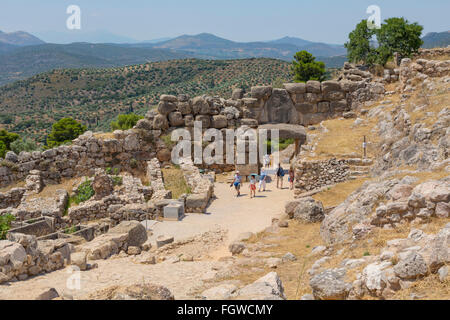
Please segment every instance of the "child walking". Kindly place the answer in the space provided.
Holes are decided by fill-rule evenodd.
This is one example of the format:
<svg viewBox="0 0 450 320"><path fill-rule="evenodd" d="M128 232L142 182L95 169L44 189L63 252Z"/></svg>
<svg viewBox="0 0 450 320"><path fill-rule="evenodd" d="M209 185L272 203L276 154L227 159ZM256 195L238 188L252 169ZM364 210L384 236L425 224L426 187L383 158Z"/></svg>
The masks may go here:
<svg viewBox="0 0 450 320"><path fill-rule="evenodd" d="M234 177L234 179L230 187L233 186L234 186L237 194L236 195L238 198L240 195L241 177L238 170L236 173Z"/></svg>
<svg viewBox="0 0 450 320"><path fill-rule="evenodd" d="M291 166L291 168L289 170L289 174L288 178L290 186L290 190L293 190L294 189L294 185L295 175L294 171Z"/></svg>
<svg viewBox="0 0 450 320"><path fill-rule="evenodd" d="M250 190L250 198L254 198L256 195L256 177L253 175L250 176L250 182L249 180L250 186L249 184Z"/></svg>

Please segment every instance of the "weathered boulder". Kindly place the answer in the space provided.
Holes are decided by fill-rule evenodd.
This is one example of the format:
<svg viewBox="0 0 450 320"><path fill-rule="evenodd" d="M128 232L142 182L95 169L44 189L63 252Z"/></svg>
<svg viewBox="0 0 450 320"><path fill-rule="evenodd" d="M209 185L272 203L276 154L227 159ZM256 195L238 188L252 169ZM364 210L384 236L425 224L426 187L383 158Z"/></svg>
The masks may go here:
<svg viewBox="0 0 450 320"><path fill-rule="evenodd" d="M281 281L279 277L276 272L271 272L263 277L255 281L255 282L240 289L237 294L237 299L240 300L285 300L286 298L284 294L284 288Z"/></svg>
<svg viewBox="0 0 450 320"><path fill-rule="evenodd" d="M255 86L251 88L251 97L255 99L268 99L272 93L272 87L270 86Z"/></svg>
<svg viewBox="0 0 450 320"><path fill-rule="evenodd" d="M342 268L340 269L329 269L322 272L318 274L311 278L310 283L313 293L315 299L320 300L345 300L353 286L349 283L346 283L344 280L346 273L346 269Z"/></svg>
<svg viewBox="0 0 450 320"><path fill-rule="evenodd" d="M177 97L173 95L168 95L164 94L160 96L160 101L170 102L174 103L178 101Z"/></svg>
<svg viewBox="0 0 450 320"><path fill-rule="evenodd" d="M428 269L424 259L421 255L415 252L412 252L404 258L399 261L394 267L394 271L397 276L402 279L416 279L424 276L428 274Z"/></svg>
<svg viewBox="0 0 450 320"><path fill-rule="evenodd" d="M213 128L220 129L225 128L228 126L227 117L223 115L214 115L213 117L212 115L211 127Z"/></svg>
<svg viewBox="0 0 450 320"><path fill-rule="evenodd" d="M170 114L171 112L175 111L177 107L175 103L166 101L160 101L158 105L158 112L162 115L166 116Z"/></svg>
<svg viewBox="0 0 450 320"><path fill-rule="evenodd" d="M236 242L231 243L228 248L229 248L229 251L234 255L236 255L242 253L246 247L244 243L239 241L234 241Z"/></svg>
<svg viewBox="0 0 450 320"><path fill-rule="evenodd" d="M100 290L89 296L88 300L174 300L174 297L170 290L165 287L157 285L149 284L140 284L142 283L128 286L115 286Z"/></svg>
<svg viewBox="0 0 450 320"><path fill-rule="evenodd" d="M184 120L181 112L178 112L174 111L176 112L171 112L168 117L169 119L170 126L174 127L183 126L185 122L185 120Z"/></svg>
<svg viewBox="0 0 450 320"><path fill-rule="evenodd" d="M244 95L244 90L240 88L236 88L238 89L233 89L231 99L236 100L242 99Z"/></svg>
<svg viewBox="0 0 450 320"><path fill-rule="evenodd" d="M34 300L51 300L55 299L59 297L59 295L56 289L54 288L50 288L45 290L34 298Z"/></svg>
<svg viewBox="0 0 450 320"><path fill-rule="evenodd" d="M75 265L76 266L82 271L86 270L87 268L87 253L85 252L76 252L71 254L71 265Z"/></svg>
<svg viewBox="0 0 450 320"><path fill-rule="evenodd" d="M153 122L153 128L156 130L165 130L169 128L169 123L166 115L159 114L155 116Z"/></svg>
<svg viewBox="0 0 450 320"><path fill-rule="evenodd" d="M192 110L195 116L196 115L200 114L203 115L209 115L210 113L210 107L207 101L202 97L195 97L192 101Z"/></svg>
<svg viewBox="0 0 450 320"><path fill-rule="evenodd" d="M135 246L140 247L147 239L147 233L143 225L137 221L124 221L109 231L110 234L128 234L128 241L127 239L128 246Z"/></svg>
<svg viewBox="0 0 450 320"><path fill-rule="evenodd" d="M321 93L321 84L319 81L315 81L311 80L306 82L306 92L309 93Z"/></svg>
<svg viewBox="0 0 450 320"><path fill-rule="evenodd" d="M238 288L235 285L231 284L224 284L217 286L206 290L202 292L200 296L204 300L226 300L230 299L235 295Z"/></svg>
<svg viewBox="0 0 450 320"><path fill-rule="evenodd" d="M312 197L301 198L299 205L294 210L292 218L300 221L309 223L318 222L322 221L325 217L323 205L320 201L315 201Z"/></svg>
<svg viewBox="0 0 450 320"><path fill-rule="evenodd" d="M304 83L286 83L284 84L283 85L284 89L285 89L291 94L302 94L306 93L306 84Z"/></svg>
<svg viewBox="0 0 450 320"><path fill-rule="evenodd" d="M112 193L114 189L114 183L112 179L109 175L105 174L96 174L92 183L92 187L95 193L95 200L99 200L112 194Z"/></svg>

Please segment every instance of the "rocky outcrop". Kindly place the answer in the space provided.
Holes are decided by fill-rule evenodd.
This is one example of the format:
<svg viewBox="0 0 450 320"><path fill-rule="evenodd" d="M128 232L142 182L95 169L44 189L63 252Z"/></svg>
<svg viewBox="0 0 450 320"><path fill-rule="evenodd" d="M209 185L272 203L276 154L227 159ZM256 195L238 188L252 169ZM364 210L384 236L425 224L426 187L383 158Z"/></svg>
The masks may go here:
<svg viewBox="0 0 450 320"><path fill-rule="evenodd" d="M66 264L70 262L70 253L74 250L72 245L67 243L62 239L37 241L36 237L17 233L12 234L8 234L8 240L0 240L0 283L16 280L24 280L31 276L49 272L63 268Z"/></svg>
<svg viewBox="0 0 450 320"><path fill-rule="evenodd" d="M154 146L154 142L162 132L157 130L136 128L125 131L118 130L114 132L114 138L103 138L95 136L92 132L88 131L74 140L72 145L65 145L42 152L37 151L31 152L21 152L17 157L17 161L13 162L5 161L0 167L0 186L6 186L14 182L26 178L30 173L39 171L44 185L59 183L62 178L68 178L85 175L93 175L96 168L116 167L124 170L131 170L133 166L152 159L157 151Z"/></svg>
<svg viewBox="0 0 450 320"><path fill-rule="evenodd" d="M125 221L109 231L108 233L101 235L90 242L79 246L76 248L77 252L86 252L88 260L95 260L106 259L115 254L118 254L123 251L123 252L127 253L129 247L136 247L140 248L145 242L147 239L147 233L144 227L138 221Z"/></svg>
<svg viewBox="0 0 450 320"><path fill-rule="evenodd" d="M413 188L410 184L415 180L406 178L401 181L397 179L385 180L378 182L366 183L359 189L350 195L345 201L330 212L325 218L321 226L321 236L327 243L336 243L364 236L374 227L382 227L386 225L393 227L402 222L427 222L431 217L444 218L449 217L449 201L450 195L449 178L438 180L430 180Z"/></svg>
<svg viewBox="0 0 450 320"><path fill-rule="evenodd" d="M98 291L88 296L88 300L174 300L174 297L170 290L165 287L157 285L149 284L136 284L128 286L114 286L104 289Z"/></svg>
<svg viewBox="0 0 450 320"><path fill-rule="evenodd" d="M207 289L200 294L200 299L215 300L286 300L283 284L277 273L271 272L252 283L239 289L238 287L232 284L224 284Z"/></svg>
<svg viewBox="0 0 450 320"><path fill-rule="evenodd" d="M302 198L298 200L292 201L286 204L286 213L289 217L289 218L297 220L303 222L310 223L321 222L325 217L323 205L320 201L316 201L310 197L305 197L307 198Z"/></svg>

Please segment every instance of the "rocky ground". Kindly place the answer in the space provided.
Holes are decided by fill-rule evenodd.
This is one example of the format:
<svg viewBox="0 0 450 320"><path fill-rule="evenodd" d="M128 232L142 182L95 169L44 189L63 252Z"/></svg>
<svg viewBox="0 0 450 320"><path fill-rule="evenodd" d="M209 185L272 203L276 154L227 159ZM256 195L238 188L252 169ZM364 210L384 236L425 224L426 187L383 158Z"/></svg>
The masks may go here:
<svg viewBox="0 0 450 320"><path fill-rule="evenodd" d="M125 221L90 242L59 247L53 243L39 247L29 237L18 239L14 245L9 242L0 243L0 255L11 267L3 272L17 272L14 282L0 279L0 299L20 298L107 299L300 299L308 300L369 299L450 299L449 283L450 243L450 163L448 157L450 138L450 84L448 61L403 60L399 69L383 79L377 79L377 84L384 83L386 94L378 93L369 101L359 103L352 111L308 128L308 142L302 148L299 161L307 160L318 161L315 171L332 171L338 157L343 166L334 172L335 179L304 179L314 183L313 187L299 192L276 189L272 182L267 191L250 200L245 184L243 197L236 199L224 176L218 177L214 187L214 197L205 214L189 214L180 222L158 222L146 230L142 224ZM35 276L21 278L21 268L32 264L52 272ZM363 166L354 163L355 158L362 158L362 136L367 138L367 160ZM76 290L67 285L74 275L79 276L81 286ZM66 261L66 251L73 252L71 262ZM9 193L8 201L15 203L17 196ZM74 273L74 265L83 271Z"/></svg>

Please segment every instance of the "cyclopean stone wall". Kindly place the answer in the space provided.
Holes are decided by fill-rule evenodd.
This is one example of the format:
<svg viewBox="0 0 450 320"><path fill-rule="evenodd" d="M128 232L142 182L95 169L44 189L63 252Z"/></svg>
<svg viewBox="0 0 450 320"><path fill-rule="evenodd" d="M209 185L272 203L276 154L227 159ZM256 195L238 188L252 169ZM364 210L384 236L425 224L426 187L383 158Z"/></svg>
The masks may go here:
<svg viewBox="0 0 450 320"><path fill-rule="evenodd" d="M154 143L162 132L155 130L148 130L133 129L125 131L115 130L112 138L104 138L95 135L89 131L74 140L72 145L58 147L41 152L22 152L17 156L11 152L9 157L0 164L0 187L6 186L14 182L25 179L31 170L39 170L44 184L50 184L59 183L61 179L93 174L96 168L117 167L122 170L130 170L138 166L145 166L145 162L155 157L159 147Z"/></svg>
<svg viewBox="0 0 450 320"><path fill-rule="evenodd" d="M295 175L295 196L299 196L303 193L352 179L358 175L364 175L368 173L368 166L372 165L373 161L369 159L352 158L354 159L337 159L315 160L309 160L301 159L296 162L294 167Z"/></svg>
<svg viewBox="0 0 450 320"><path fill-rule="evenodd" d="M276 123L284 123L304 125L316 124L329 118L339 116L357 106L354 102L371 100L384 94L384 87L382 83L371 83L372 79L369 72L360 71L353 77L347 77L339 81L309 81L305 83L285 83L282 89L269 86L258 86L252 87L250 92L244 95L243 89L235 89L230 100L218 97L202 96L191 98L184 94L177 97L172 95L162 95L157 109L148 112L145 119L139 121L137 127L165 131L171 128L184 127L194 127L194 121L201 121L204 128L214 128L219 129L239 127L245 125L256 127L261 124ZM356 72L354 68L348 67L347 73Z"/></svg>

